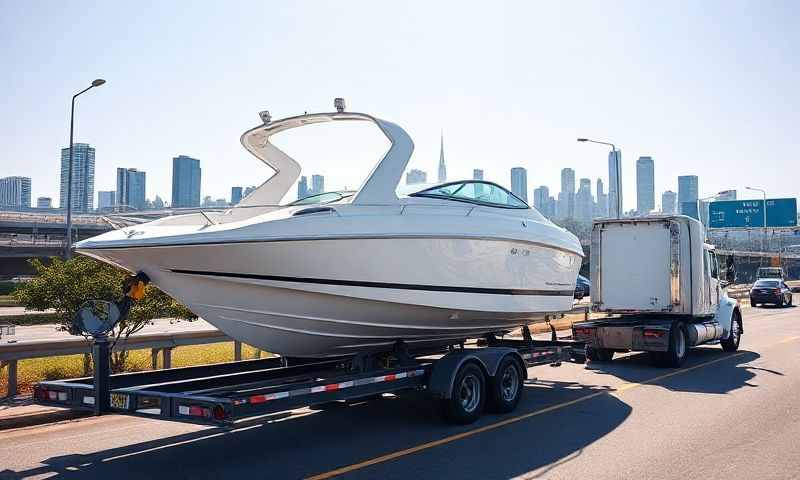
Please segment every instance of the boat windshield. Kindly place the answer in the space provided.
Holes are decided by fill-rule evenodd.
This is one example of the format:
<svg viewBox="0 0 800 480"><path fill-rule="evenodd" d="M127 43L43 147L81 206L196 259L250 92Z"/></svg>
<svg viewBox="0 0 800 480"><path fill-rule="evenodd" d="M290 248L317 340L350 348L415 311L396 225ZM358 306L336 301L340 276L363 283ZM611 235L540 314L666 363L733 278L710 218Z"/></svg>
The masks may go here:
<svg viewBox="0 0 800 480"><path fill-rule="evenodd" d="M443 184L408 195L414 197L427 197L459 201L488 206L504 208L526 209L530 208L525 202L504 188L491 182L469 180Z"/></svg>
<svg viewBox="0 0 800 480"><path fill-rule="evenodd" d="M288 206L293 206L317 204L326 204L335 202L354 195L355 191L334 191L311 195L295 201L288 204Z"/></svg>

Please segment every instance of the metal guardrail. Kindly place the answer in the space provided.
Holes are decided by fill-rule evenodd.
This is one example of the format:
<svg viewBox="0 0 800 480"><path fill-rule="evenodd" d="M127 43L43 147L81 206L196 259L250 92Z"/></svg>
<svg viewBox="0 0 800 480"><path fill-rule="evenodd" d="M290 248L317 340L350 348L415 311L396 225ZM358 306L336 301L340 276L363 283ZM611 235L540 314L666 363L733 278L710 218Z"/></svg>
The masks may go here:
<svg viewBox="0 0 800 480"><path fill-rule="evenodd" d="M18 360L78 354L84 354L84 373L87 374L91 363L90 355L92 346L91 340L80 338L69 338L61 340L34 341L19 343L0 344L0 368L6 367L8 371L7 388L7 397L11 398L17 393L18 379ZM128 350L151 349L151 356L152 368L156 370L159 351L163 354L163 368L171 368L171 350L180 346L196 345L227 342L234 342L234 360L242 360L242 343L234 340L218 330L207 331L148 334L134 335L125 340L120 340L115 348L119 350Z"/></svg>

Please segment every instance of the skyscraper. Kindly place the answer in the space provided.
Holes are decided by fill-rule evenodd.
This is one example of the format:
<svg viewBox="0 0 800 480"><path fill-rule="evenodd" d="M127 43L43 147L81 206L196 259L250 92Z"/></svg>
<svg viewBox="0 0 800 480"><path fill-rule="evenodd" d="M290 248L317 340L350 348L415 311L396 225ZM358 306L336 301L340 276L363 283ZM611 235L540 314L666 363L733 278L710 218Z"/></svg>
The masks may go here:
<svg viewBox="0 0 800 480"><path fill-rule="evenodd" d="M98 198L97 209L102 211L103 210L112 210L116 203L116 191L98 191Z"/></svg>
<svg viewBox="0 0 800 480"><path fill-rule="evenodd" d="M685 207L684 203L696 203L698 199L699 185L699 181L697 175L678 176L678 209L681 214L686 214L697 211L696 205L693 207Z"/></svg>
<svg viewBox="0 0 800 480"><path fill-rule="evenodd" d="M146 173L133 168L117 168L117 179L116 202L120 207L126 207L140 210L145 209L146 197Z"/></svg>
<svg viewBox="0 0 800 480"><path fill-rule="evenodd" d="M445 163L443 143L443 131L440 138L440 157L438 169L438 182L442 183L447 181L447 176Z"/></svg>
<svg viewBox="0 0 800 480"><path fill-rule="evenodd" d="M12 176L10 177L0 178L0 206L18 208L31 208L31 177Z"/></svg>
<svg viewBox="0 0 800 480"><path fill-rule="evenodd" d="M95 152L90 145L82 143L73 143L73 150L71 194L71 204L73 212L88 212L93 209L94 201ZM68 147L61 150L60 208L67 208L67 189L69 170L70 149Z"/></svg>
<svg viewBox="0 0 800 480"><path fill-rule="evenodd" d="M569 168L565 168L561 170L561 190L559 193L557 217L561 218L574 218L575 214L575 173L573 169Z"/></svg>
<svg viewBox="0 0 800 480"><path fill-rule="evenodd" d="M618 192L618 185L621 186L621 180L622 176L621 167L621 150L616 150L608 154L609 176L608 209L609 217L622 217L622 211L623 199L622 192Z"/></svg>
<svg viewBox="0 0 800 480"><path fill-rule="evenodd" d="M579 188L575 196L575 219L585 222L588 222L592 220L594 211L594 199L591 192L591 180L587 178L582 178L579 182Z"/></svg>
<svg viewBox="0 0 800 480"><path fill-rule="evenodd" d="M525 168L521 167L515 167L511 169L511 189L514 194L521 199L527 202L527 172Z"/></svg>
<svg viewBox="0 0 800 480"><path fill-rule="evenodd" d="M473 180L484 180L484 171L481 169L474 169L473 172Z"/></svg>
<svg viewBox="0 0 800 480"><path fill-rule="evenodd" d="M543 185L533 190L533 206L543 215L548 216L545 212L548 206L549 190L550 189L546 186Z"/></svg>
<svg viewBox="0 0 800 480"><path fill-rule="evenodd" d="M309 196L309 192L307 178L306 176L301 176L298 182L297 187L297 199L301 199Z"/></svg>
<svg viewBox="0 0 800 480"><path fill-rule="evenodd" d="M412 169L406 173L406 184L408 185L426 183L427 181L427 173L421 170L417 169Z"/></svg>
<svg viewBox="0 0 800 480"><path fill-rule="evenodd" d="M231 188L231 205L235 205L239 203L241 201L242 197L242 187L240 186L236 186Z"/></svg>
<svg viewBox="0 0 800 480"><path fill-rule="evenodd" d="M637 211L639 215L646 215L652 211L655 207L654 180L654 162L652 158L648 156L643 156L638 159L636 164L637 184Z"/></svg>
<svg viewBox="0 0 800 480"><path fill-rule="evenodd" d="M52 205L52 198L50 197L38 197L37 199L36 208L49 209L53 208Z"/></svg>
<svg viewBox="0 0 800 480"><path fill-rule="evenodd" d="M325 192L324 181L324 175L312 175L311 179L312 183L312 190L314 195L320 194Z"/></svg>
<svg viewBox="0 0 800 480"><path fill-rule="evenodd" d="M677 212L676 207L676 201L677 197L676 193L670 190L668 190L662 193L661 202L662 205L661 208L662 213L667 214L673 214Z"/></svg>
<svg viewBox="0 0 800 480"><path fill-rule="evenodd" d="M603 181L598 178L596 182L596 197L595 210L594 217L608 217L608 195L605 193Z"/></svg>
<svg viewBox="0 0 800 480"><path fill-rule="evenodd" d="M183 155L173 158L172 183L172 200L171 204L172 208L191 207L200 206L201 174L200 160Z"/></svg>

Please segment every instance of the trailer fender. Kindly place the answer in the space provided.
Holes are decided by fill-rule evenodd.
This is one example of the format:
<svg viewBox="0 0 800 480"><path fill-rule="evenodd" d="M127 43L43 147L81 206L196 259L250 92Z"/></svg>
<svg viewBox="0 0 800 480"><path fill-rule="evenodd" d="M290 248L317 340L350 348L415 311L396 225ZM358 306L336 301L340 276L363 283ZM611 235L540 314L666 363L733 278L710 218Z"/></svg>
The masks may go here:
<svg viewBox="0 0 800 480"><path fill-rule="evenodd" d="M463 349L451 351L435 363L428 381L428 390L434 398L443 399L450 399L455 378L461 366L468 362L476 363L483 371L489 382L494 377L501 361L507 356L512 356L517 360L522 368L523 374L527 380L527 371L523 358L515 349L506 347L488 347L479 349Z"/></svg>
<svg viewBox="0 0 800 480"><path fill-rule="evenodd" d="M726 296L721 296L720 298L718 307L714 319L723 329L722 336L721 338L727 338L730 336L732 320L734 315L734 311L738 312L741 319L741 313L739 309L737 301Z"/></svg>

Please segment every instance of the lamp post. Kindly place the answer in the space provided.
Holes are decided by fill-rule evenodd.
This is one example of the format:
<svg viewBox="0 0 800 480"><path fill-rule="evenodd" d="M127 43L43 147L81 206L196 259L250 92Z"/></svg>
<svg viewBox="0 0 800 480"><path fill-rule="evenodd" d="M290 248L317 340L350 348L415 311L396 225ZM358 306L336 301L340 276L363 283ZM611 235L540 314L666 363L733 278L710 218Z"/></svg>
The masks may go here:
<svg viewBox="0 0 800 480"><path fill-rule="evenodd" d="M95 87L98 87L107 82L103 79L95 79L90 86L73 95L71 104L70 127L69 159L67 189L66 232L66 239L64 255L65 260L69 260L71 256L72 224L72 204L71 206L72 192L73 164L73 138L74 122L75 100L80 95Z"/></svg>
<svg viewBox="0 0 800 480"><path fill-rule="evenodd" d="M747 186L746 189L755 191L759 191L762 193L763 197L762 214L763 212L763 233L761 245L761 251L764 252L764 246L766 238L767 233L767 215L766 192L764 189L753 187Z"/></svg>
<svg viewBox="0 0 800 480"><path fill-rule="evenodd" d="M621 164L617 149L613 143L593 140L586 138L578 138L577 142L586 142L600 144L610 146L614 155L616 175L615 189L616 191L616 218L621 218L623 213L621 191L622 187L621 182Z"/></svg>

